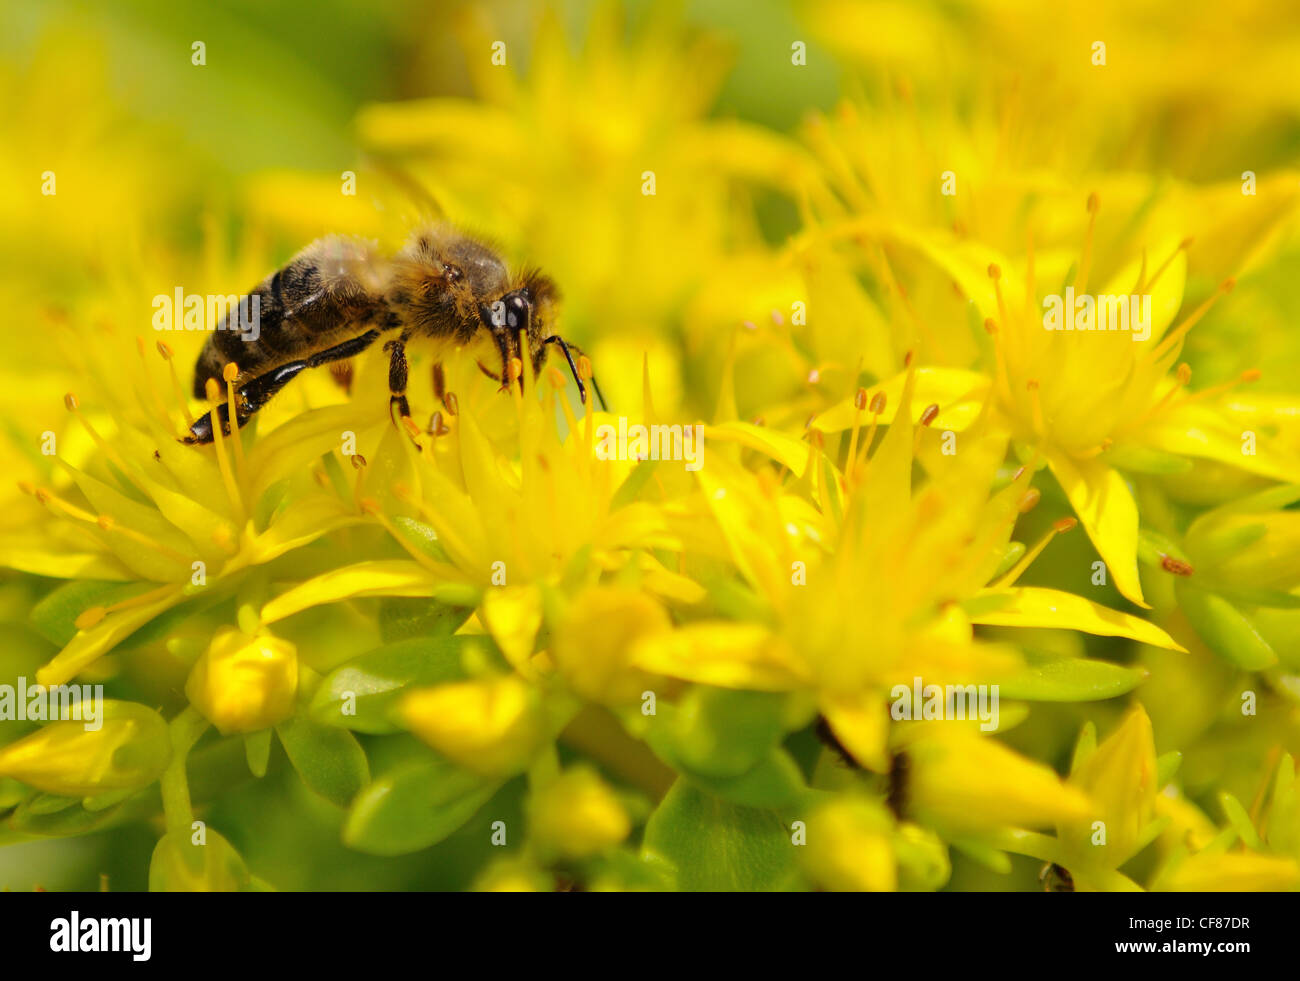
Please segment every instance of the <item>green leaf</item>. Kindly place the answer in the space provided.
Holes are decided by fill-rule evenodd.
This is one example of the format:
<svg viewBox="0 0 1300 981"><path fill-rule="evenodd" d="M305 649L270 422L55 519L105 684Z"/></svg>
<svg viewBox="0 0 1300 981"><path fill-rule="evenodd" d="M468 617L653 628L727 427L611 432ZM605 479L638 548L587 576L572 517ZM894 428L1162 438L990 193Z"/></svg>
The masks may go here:
<svg viewBox="0 0 1300 981"><path fill-rule="evenodd" d="M644 850L646 859L666 861L675 868L678 889L688 891L776 891L790 887L795 873L795 855L790 832L774 811L742 807L716 798L679 779L650 817L645 831Z"/></svg>
<svg viewBox="0 0 1300 981"><path fill-rule="evenodd" d="M259 779L265 776L268 765L272 739L270 728L246 735L244 741L246 758L249 766L250 772Z"/></svg>
<svg viewBox="0 0 1300 981"><path fill-rule="evenodd" d="M782 735L786 701L783 696L768 693L698 686L690 690L679 704L673 719L673 755L694 773L707 777L726 778L738 777L750 771L767 756Z"/></svg>
<svg viewBox="0 0 1300 981"><path fill-rule="evenodd" d="M465 623L473 612L473 607L454 606L423 598L386 597L381 601L378 619L383 641L389 643L431 635L452 635Z"/></svg>
<svg viewBox="0 0 1300 981"><path fill-rule="evenodd" d="M1079 658L1070 658L1046 662L1029 668L1024 672L999 684L999 697L1037 701L1058 701L1065 702L1101 700L1115 697L1133 690L1148 674L1142 669L1126 667L1108 662Z"/></svg>
<svg viewBox="0 0 1300 981"><path fill-rule="evenodd" d="M440 760L428 760L406 765L373 781L354 801L343 827L343 841L348 847L374 855L389 856L408 854L438 843L460 828L496 793L502 784L466 772Z"/></svg>
<svg viewBox="0 0 1300 981"><path fill-rule="evenodd" d="M1261 670L1277 663L1277 655L1250 620L1228 600L1199 588L1180 578L1175 583L1175 592L1180 608L1198 635L1215 653L1242 668L1249 670Z"/></svg>
<svg viewBox="0 0 1300 981"><path fill-rule="evenodd" d="M1178 751L1170 751L1157 758L1157 788L1163 788L1171 781L1177 772L1182 762L1182 753Z"/></svg>
<svg viewBox="0 0 1300 981"><path fill-rule="evenodd" d="M391 711L407 687L435 684L465 678L461 655L468 638L460 636L436 635L409 639L375 649L335 668L319 684L308 705L308 714L315 721L324 725L373 734L391 734L402 729L391 720Z"/></svg>
<svg viewBox="0 0 1300 981"><path fill-rule="evenodd" d="M345 730L319 724L300 716L275 728L292 764L308 787L337 806L346 807L369 781L369 768L364 751L353 735Z"/></svg>
<svg viewBox="0 0 1300 981"><path fill-rule="evenodd" d="M1245 808L1235 796L1225 791L1218 795L1219 802L1225 814L1232 826L1237 832L1246 846L1253 850L1260 850L1264 847L1257 830Z"/></svg>
<svg viewBox="0 0 1300 981"><path fill-rule="evenodd" d="M777 748L747 772L737 777L721 778L706 778L692 773L685 776L691 783L706 791L731 803L748 807L772 809L793 806L808 789L799 766L787 751Z"/></svg>

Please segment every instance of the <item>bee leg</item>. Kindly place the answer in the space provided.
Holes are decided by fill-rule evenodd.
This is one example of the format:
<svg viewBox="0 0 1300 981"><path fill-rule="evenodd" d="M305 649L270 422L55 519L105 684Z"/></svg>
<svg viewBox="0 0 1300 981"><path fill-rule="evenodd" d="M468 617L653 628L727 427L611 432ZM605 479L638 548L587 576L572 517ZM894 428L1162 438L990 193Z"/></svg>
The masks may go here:
<svg viewBox="0 0 1300 981"><path fill-rule="evenodd" d="M501 385L500 392L506 392L510 389L512 355L510 349L510 345L507 333L503 330L494 332L494 339L498 347L502 361L502 367L500 377ZM521 392L523 389L523 377L522 372L518 379Z"/></svg>
<svg viewBox="0 0 1300 981"><path fill-rule="evenodd" d="M558 335L553 335L543 340L543 345L554 343L559 346L567 361L583 402L586 403L586 393L584 385L570 351L576 351L580 357L585 356L584 352L576 345L566 341ZM593 373L591 382L596 396L599 400L603 411L608 411L607 403Z"/></svg>
<svg viewBox="0 0 1300 981"><path fill-rule="evenodd" d="M437 401L445 407L446 403L446 385L444 369L441 361L435 361L432 367L432 385L434 394Z"/></svg>
<svg viewBox="0 0 1300 981"><path fill-rule="evenodd" d="M238 392L236 420L242 425L303 370L354 356L364 350L378 338L379 331L373 330L302 360L287 363L249 381ZM207 444L213 441L213 413L215 412L224 435L230 432L228 404L224 402L197 420L191 427L190 435L180 441L189 444Z"/></svg>
<svg viewBox="0 0 1300 981"><path fill-rule="evenodd" d="M384 345L384 349L390 356L389 378L390 396L390 417L395 407L401 421L400 425L405 429L414 441L412 431L415 427L407 422L411 417L409 403L405 394L408 382L408 364L405 354L405 343L408 338L405 331L399 338L389 341Z"/></svg>

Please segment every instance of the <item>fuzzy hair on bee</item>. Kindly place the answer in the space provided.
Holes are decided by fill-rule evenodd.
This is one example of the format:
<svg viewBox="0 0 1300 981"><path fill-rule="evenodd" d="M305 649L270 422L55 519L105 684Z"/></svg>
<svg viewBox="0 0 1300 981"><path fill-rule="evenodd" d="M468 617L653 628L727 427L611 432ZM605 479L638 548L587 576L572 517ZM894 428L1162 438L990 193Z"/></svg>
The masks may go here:
<svg viewBox="0 0 1300 981"><path fill-rule="evenodd" d="M254 289L260 313L257 332L239 332L231 319L208 338L195 365L194 396L203 399L212 380L221 384L228 364L236 364L236 422L242 425L303 370L353 358L385 335L384 351L389 355L390 410L404 421L408 419L406 346L411 340L428 339L465 347L484 337L492 343L500 362L496 372L479 360L480 369L507 389L512 379L512 360L528 358L536 376L552 343L561 349L585 402L587 393L572 355L581 351L553 332L560 294L551 279L533 268L512 273L494 248L444 223L418 229L395 256L383 256L374 242L333 235L311 243ZM214 421L229 433L229 408L223 403L194 423L185 443L212 442ZM593 377L594 393L605 403Z"/></svg>

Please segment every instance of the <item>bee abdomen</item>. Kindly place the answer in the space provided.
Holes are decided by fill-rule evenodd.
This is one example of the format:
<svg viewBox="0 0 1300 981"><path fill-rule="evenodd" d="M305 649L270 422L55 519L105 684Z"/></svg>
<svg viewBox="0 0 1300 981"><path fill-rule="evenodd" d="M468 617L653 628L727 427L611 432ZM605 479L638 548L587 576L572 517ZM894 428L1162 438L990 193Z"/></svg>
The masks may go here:
<svg viewBox="0 0 1300 981"><path fill-rule="evenodd" d="M387 312L373 245L357 240L333 236L313 243L252 291L241 309L228 310L225 322L208 337L195 366L194 397L203 399L208 379L221 380L225 365L234 361L243 380L334 345L350 335L387 324Z"/></svg>

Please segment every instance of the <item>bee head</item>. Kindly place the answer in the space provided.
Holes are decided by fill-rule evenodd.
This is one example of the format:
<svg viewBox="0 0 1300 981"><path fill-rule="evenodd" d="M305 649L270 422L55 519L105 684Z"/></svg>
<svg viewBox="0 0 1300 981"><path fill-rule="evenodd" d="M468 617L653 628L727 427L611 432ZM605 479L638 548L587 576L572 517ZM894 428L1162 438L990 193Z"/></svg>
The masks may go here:
<svg viewBox="0 0 1300 981"><path fill-rule="evenodd" d="M521 284L491 303L481 303L479 309L480 318L484 326L494 337L505 361L513 357L524 357L519 340L522 331L534 371L538 372L545 355L545 339L550 336L554 320L554 308L558 298L557 289L549 278L534 271L526 273L521 277Z"/></svg>

